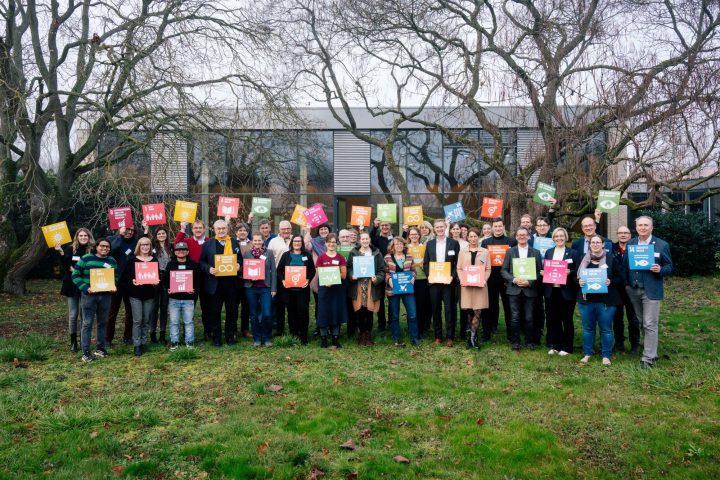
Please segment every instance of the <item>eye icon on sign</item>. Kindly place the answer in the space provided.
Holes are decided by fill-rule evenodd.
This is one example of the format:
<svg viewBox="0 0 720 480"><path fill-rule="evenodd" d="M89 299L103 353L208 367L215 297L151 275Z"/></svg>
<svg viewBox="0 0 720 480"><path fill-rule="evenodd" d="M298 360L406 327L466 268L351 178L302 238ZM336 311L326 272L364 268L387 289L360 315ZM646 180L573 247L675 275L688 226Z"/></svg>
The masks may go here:
<svg viewBox="0 0 720 480"><path fill-rule="evenodd" d="M618 205L612 200L604 200L599 204L601 208L606 209L612 209L616 207Z"/></svg>
<svg viewBox="0 0 720 480"><path fill-rule="evenodd" d="M538 193L538 197L544 201L548 201L552 198L550 194L547 192L543 191L543 192Z"/></svg>
<svg viewBox="0 0 720 480"><path fill-rule="evenodd" d="M269 211L267 207L263 205L257 205L255 208L256 213L263 214L268 212Z"/></svg>

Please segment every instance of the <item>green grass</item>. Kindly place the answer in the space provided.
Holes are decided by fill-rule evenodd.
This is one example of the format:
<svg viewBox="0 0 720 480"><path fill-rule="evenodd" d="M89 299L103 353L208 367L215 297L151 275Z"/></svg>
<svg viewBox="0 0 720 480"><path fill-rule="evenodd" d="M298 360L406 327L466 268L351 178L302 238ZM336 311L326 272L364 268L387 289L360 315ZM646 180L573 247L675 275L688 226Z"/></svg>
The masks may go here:
<svg viewBox="0 0 720 480"><path fill-rule="evenodd" d="M720 278L708 279L672 279L663 311L658 368L648 371L637 369L638 358L619 354L610 368L602 368L596 358L589 366L578 365L579 355L566 358L550 357L543 351L514 353L499 339L477 351L425 345L419 348L395 349L388 339L379 338L376 348L361 348L346 339L339 351L322 350L314 343L304 348L288 336L276 340L272 348L254 349L246 339L235 347L218 349L201 342L192 350L181 347L173 353L159 347L136 359L125 346L112 348L109 357L87 365L66 350L65 309L54 282L31 282L31 294L23 300L0 295L3 312L0 330L17 332L0 343L0 478L105 478L119 476L138 478L309 478L319 469L329 478L456 479L463 478L518 479L553 478L638 479L700 479L720 477L720 324ZM355 451L339 448L347 439L354 439ZM398 454L410 459L408 465L392 460Z"/></svg>

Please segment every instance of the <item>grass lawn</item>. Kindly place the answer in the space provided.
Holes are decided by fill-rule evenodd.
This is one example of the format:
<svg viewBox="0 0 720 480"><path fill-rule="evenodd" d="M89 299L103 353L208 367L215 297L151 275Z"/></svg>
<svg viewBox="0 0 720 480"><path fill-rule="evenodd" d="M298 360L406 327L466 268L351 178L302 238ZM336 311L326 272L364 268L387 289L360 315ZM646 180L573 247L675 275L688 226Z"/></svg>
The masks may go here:
<svg viewBox="0 0 720 480"><path fill-rule="evenodd" d="M579 366L580 353L567 358L549 357L544 349L513 354L501 334L479 351L447 347L394 348L388 338L379 338L375 348L361 348L350 342L334 353L314 345L302 348L285 337L269 349L254 349L246 339L234 347L213 348L202 342L193 352L183 349L170 353L160 346L137 360L125 346L111 348L109 357L87 365L66 350L65 308L57 282L32 281L26 298L0 297L0 478L112 478L116 476L159 478L399 479L404 478L454 479L469 478L512 479L556 478L623 479L720 479L720 297L720 278L708 279L672 279L662 313L660 358L654 370L638 370L638 358L620 354L607 369L594 357L588 366ZM350 438L355 449L340 448Z"/></svg>

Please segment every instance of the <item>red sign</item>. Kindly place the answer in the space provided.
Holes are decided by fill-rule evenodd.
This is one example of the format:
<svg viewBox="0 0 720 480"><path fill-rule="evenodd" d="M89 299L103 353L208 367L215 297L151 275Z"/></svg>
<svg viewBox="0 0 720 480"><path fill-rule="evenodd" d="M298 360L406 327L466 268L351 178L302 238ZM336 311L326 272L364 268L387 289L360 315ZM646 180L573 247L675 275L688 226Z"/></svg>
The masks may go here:
<svg viewBox="0 0 720 480"><path fill-rule="evenodd" d="M108 209L108 216L110 224L110 228L113 230L117 230L124 227L127 228L134 228L132 216L132 211L130 207L120 207L116 208L112 208Z"/></svg>
<svg viewBox="0 0 720 480"><path fill-rule="evenodd" d="M503 212L503 200L499 199L484 197L482 204L481 217L486 218L492 218L501 217Z"/></svg>
<svg viewBox="0 0 720 480"><path fill-rule="evenodd" d="M487 245L491 260L491 266L503 266L504 261L506 253L506 251L509 247L509 245Z"/></svg>
<svg viewBox="0 0 720 480"><path fill-rule="evenodd" d="M265 260L259 259L243 259L243 274L242 278L246 280L257 281L261 281L265 280Z"/></svg>
<svg viewBox="0 0 720 480"><path fill-rule="evenodd" d="M238 217L240 202L240 198L224 197L219 197L218 201L217 212L217 217L223 217L236 218Z"/></svg>
<svg viewBox="0 0 720 480"><path fill-rule="evenodd" d="M321 205L319 204L315 204L303 212L303 214L309 226L314 228L328 221L328 219Z"/></svg>
<svg viewBox="0 0 720 480"><path fill-rule="evenodd" d="M146 204L142 205L143 218L147 225L162 225L166 223L166 214L165 207L163 203L156 204Z"/></svg>
<svg viewBox="0 0 720 480"><path fill-rule="evenodd" d="M477 266L471 265L463 268L459 273L459 277L461 286L472 287L486 287L485 269L485 265L479 265Z"/></svg>
<svg viewBox="0 0 720 480"><path fill-rule="evenodd" d="M565 285L567 281L568 267L568 262L563 260L549 260L545 259L543 266L543 283Z"/></svg>
<svg viewBox="0 0 720 480"><path fill-rule="evenodd" d="M193 270L170 270L170 293L193 293Z"/></svg>
<svg viewBox="0 0 720 480"><path fill-rule="evenodd" d="M159 283L159 277L158 262L135 262L135 284L140 285L155 284Z"/></svg>
<svg viewBox="0 0 720 480"><path fill-rule="evenodd" d="M306 266L287 266L285 269L285 288L300 288L304 287L307 280L306 275Z"/></svg>

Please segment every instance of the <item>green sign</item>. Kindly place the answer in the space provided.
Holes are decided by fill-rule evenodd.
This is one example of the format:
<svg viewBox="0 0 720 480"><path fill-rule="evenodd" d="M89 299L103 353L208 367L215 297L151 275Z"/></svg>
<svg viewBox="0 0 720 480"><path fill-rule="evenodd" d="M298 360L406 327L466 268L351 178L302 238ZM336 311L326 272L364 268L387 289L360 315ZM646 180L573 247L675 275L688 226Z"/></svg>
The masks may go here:
<svg viewBox="0 0 720 480"><path fill-rule="evenodd" d="M513 275L516 279L531 280L537 280L536 261L534 257L530 257L528 258L512 258L512 267Z"/></svg>
<svg viewBox="0 0 720 480"><path fill-rule="evenodd" d="M600 190L598 196L597 208L602 211L608 213L614 213L618 211L620 204L620 200L621 192L615 191Z"/></svg>
<svg viewBox="0 0 720 480"><path fill-rule="evenodd" d="M265 198L254 197L252 200L252 213L257 217L262 217L269 218L271 215L271 199Z"/></svg>
<svg viewBox="0 0 720 480"><path fill-rule="evenodd" d="M397 204L377 204L377 216L381 222L387 222L392 224L397 223Z"/></svg>
<svg viewBox="0 0 720 480"><path fill-rule="evenodd" d="M543 183L542 182L538 182L533 200L535 203L548 206L552 205L551 199L555 198L556 190L554 186Z"/></svg>
<svg viewBox="0 0 720 480"><path fill-rule="evenodd" d="M341 254L345 259L347 259L349 255L349 253L356 247L353 245L338 245L336 248L337 253Z"/></svg>
<svg viewBox="0 0 720 480"><path fill-rule="evenodd" d="M328 286L337 285L341 284L341 275L339 266L329 266L327 267L318 267L318 277L320 286Z"/></svg>

